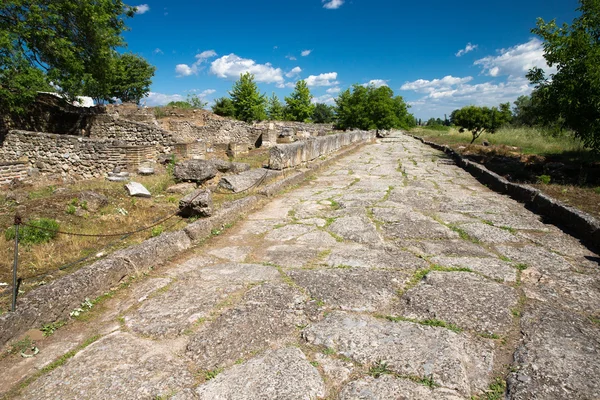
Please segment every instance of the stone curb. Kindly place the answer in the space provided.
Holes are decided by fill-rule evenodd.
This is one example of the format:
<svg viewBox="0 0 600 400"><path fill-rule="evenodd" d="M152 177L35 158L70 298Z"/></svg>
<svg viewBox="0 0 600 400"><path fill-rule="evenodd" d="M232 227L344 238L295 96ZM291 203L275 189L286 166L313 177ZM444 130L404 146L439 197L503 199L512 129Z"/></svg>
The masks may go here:
<svg viewBox="0 0 600 400"><path fill-rule="evenodd" d="M306 170L294 173L284 179L265 186L258 192L259 196L253 195L227 203L211 217L202 219L188 225L182 230L165 233L123 250L118 251L103 259L99 260L72 273L33 290L18 300L16 312L8 312L0 316L0 347L27 330L70 317L69 313L74 309L79 307L86 298L93 299L98 297L117 286L128 276L141 274L156 265L164 263L179 253L196 245L211 236L213 229L219 229L228 224L234 223L240 216L253 210L272 196L291 186L299 184L311 174L331 164L341 157L349 154L368 142L363 141L347 147L331 155L325 160L312 163Z"/></svg>
<svg viewBox="0 0 600 400"><path fill-rule="evenodd" d="M407 135L429 146L447 154L461 167L491 189L497 192L508 195L512 198L524 204L531 210L542 216L553 224L567 228L570 234L593 248L600 249L600 222L592 216L573 207L567 205L551 197L528 185L513 183L491 171L481 164L471 161L463 157L448 146L427 141L414 135Z"/></svg>

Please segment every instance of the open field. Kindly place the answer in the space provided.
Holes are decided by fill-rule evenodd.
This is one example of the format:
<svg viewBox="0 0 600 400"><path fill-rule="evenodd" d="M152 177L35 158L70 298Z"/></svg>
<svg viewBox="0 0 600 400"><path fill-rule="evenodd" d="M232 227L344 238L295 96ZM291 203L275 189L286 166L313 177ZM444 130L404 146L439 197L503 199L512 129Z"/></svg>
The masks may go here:
<svg viewBox="0 0 600 400"><path fill-rule="evenodd" d="M600 156L585 148L580 141L566 134L554 136L544 130L532 128L504 128L493 134L485 133L471 145L471 132L460 133L456 128L441 130L435 130L423 128L415 128L411 133L437 143L447 145L472 160L483 164L490 169L513 181L532 184L540 190L568 204L600 218ZM490 146L482 145L485 140Z"/></svg>

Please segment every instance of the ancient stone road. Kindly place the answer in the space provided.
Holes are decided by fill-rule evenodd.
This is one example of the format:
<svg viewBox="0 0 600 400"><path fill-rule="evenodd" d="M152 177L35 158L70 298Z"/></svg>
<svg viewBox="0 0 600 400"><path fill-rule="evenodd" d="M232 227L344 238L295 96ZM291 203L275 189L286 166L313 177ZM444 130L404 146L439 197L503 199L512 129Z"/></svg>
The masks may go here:
<svg viewBox="0 0 600 400"><path fill-rule="evenodd" d="M119 304L119 314L96 321L104 335L64 364L31 383L21 395L23 399L290 399L468 399L502 387L497 381L507 378L509 399L600 399L600 281L598 256L552 225L546 225L516 201L488 190L442 154L399 132L336 162L314 180L275 199L182 260L133 286L126 300Z"/></svg>

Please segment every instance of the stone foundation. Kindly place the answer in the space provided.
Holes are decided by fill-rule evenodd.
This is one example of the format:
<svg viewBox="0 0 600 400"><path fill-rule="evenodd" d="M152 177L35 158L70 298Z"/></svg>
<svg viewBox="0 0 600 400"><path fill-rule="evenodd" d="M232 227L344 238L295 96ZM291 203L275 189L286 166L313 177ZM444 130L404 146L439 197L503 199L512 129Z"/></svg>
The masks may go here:
<svg viewBox="0 0 600 400"><path fill-rule="evenodd" d="M269 168L279 170L295 167L329 154L351 144L375 139L375 131L353 131L308 139L310 140L300 141L290 144L283 144L277 145L270 150Z"/></svg>

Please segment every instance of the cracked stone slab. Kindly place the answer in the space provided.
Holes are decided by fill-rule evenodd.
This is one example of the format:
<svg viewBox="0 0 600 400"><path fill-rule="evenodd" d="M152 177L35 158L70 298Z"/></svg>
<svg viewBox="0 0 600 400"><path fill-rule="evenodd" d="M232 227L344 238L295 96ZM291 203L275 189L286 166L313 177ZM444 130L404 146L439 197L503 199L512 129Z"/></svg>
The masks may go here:
<svg viewBox="0 0 600 400"><path fill-rule="evenodd" d="M379 378L367 377L350 383L344 387L340 395L340 400L389 400L393 399L412 400L465 400L465 398L459 395L456 391L445 388L436 388L432 389L425 386L406 379L400 379L387 374Z"/></svg>
<svg viewBox="0 0 600 400"><path fill-rule="evenodd" d="M382 239L378 233L374 224L365 217L367 216L348 216L339 218L332 223L327 229L333 233L345 239L360 243L377 244L382 243Z"/></svg>
<svg viewBox="0 0 600 400"><path fill-rule="evenodd" d="M430 327L403 321L392 322L363 315L355 315L343 312L333 312L322 321L308 327L302 334L310 344L326 346L343 355L363 364L374 364L384 360L390 369L399 374L432 379L438 384L457 391L463 396L470 396L486 389L489 384L492 370L494 344L481 338L456 333L447 329Z"/></svg>
<svg viewBox="0 0 600 400"><path fill-rule="evenodd" d="M521 320L521 329L524 335L524 341L514 354L514 365L518 370L510 375L508 381L508 400L533 399L596 399L600 391L600 340L600 327L584 317L568 311L537 304L526 307Z"/></svg>
<svg viewBox="0 0 600 400"><path fill-rule="evenodd" d="M255 220L249 220L242 222L239 229L239 233L243 235L260 235L272 231L277 226L289 222L284 217L279 219Z"/></svg>
<svg viewBox="0 0 600 400"><path fill-rule="evenodd" d="M208 252L208 254L212 255L219 258L234 262L243 262L246 258L248 254L252 251L252 247L246 246L231 246L229 247L222 247Z"/></svg>
<svg viewBox="0 0 600 400"><path fill-rule="evenodd" d="M149 337L158 338L172 337L181 334L199 319L207 317L215 306L233 293L241 289L246 285L252 283L279 279L279 273L275 268L261 265L231 263L212 266L195 271L165 290L142 303L138 309L131 312L125 316L125 323L132 331Z"/></svg>
<svg viewBox="0 0 600 400"><path fill-rule="evenodd" d="M400 239L452 239L460 237L456 232L426 216L416 213L404 213L404 217L401 222L387 223L383 225L383 230L385 238Z"/></svg>
<svg viewBox="0 0 600 400"><path fill-rule="evenodd" d="M482 274L490 278L500 280L504 282L516 282L517 270L512 267L511 263L497 259L492 258L470 257L445 257L434 257L430 259L431 262L445 267L468 268L474 271Z"/></svg>
<svg viewBox="0 0 600 400"><path fill-rule="evenodd" d="M526 230L549 231L548 227L540 221L540 217L530 213L525 214L509 213L484 213L480 212L478 213L469 213L473 216L491 222L496 226L501 227L509 227L513 229Z"/></svg>
<svg viewBox="0 0 600 400"><path fill-rule="evenodd" d="M308 264L309 262L317 257L319 253L318 249L313 249L300 245L275 245L267 248L264 255L260 259L286 268L300 268Z"/></svg>
<svg viewBox="0 0 600 400"><path fill-rule="evenodd" d="M304 219L298 220L299 223L309 225L314 225L318 227L324 227L327 223L328 222L324 219L320 218L307 218L309 219Z"/></svg>
<svg viewBox="0 0 600 400"><path fill-rule="evenodd" d="M331 248L339 244L337 241L331 234L321 230L310 232L297 238L296 243L302 244L306 246L311 248L322 249L326 249Z"/></svg>
<svg viewBox="0 0 600 400"><path fill-rule="evenodd" d="M481 242L494 244L505 243L510 243L523 242L523 239L516 235L515 235L508 231L500 228L483 223L471 223L460 225L460 228L473 238Z"/></svg>
<svg viewBox="0 0 600 400"><path fill-rule="evenodd" d="M544 248L539 246L528 245L523 247L503 246L498 246L496 247L499 252L510 259L514 262L523 263L530 267L534 267L546 273L562 273L571 270L573 266L563 257Z"/></svg>
<svg viewBox="0 0 600 400"><path fill-rule="evenodd" d="M265 236L265 240L277 242L284 242L292 240L310 232L316 229L310 226L299 224L290 224L288 225L274 229Z"/></svg>
<svg viewBox="0 0 600 400"><path fill-rule="evenodd" d="M472 273L464 272L442 272L432 271L416 286L404 293L400 301L398 314L408 318L421 320L430 319L437 319L454 324L461 328L483 333L498 334L502 335L507 333L512 329L513 317L511 309L518 305L518 295L514 288L497 283Z"/></svg>
<svg viewBox="0 0 600 400"><path fill-rule="evenodd" d="M383 308L389 304L395 296L397 291L408 278L410 274L397 271L367 270L360 268L345 269L335 268L337 269L313 270L293 270L286 273L301 287L307 289L311 297L323 301L326 307L330 307L345 310L374 312Z"/></svg>
<svg viewBox="0 0 600 400"><path fill-rule="evenodd" d="M424 256L438 256L461 257L493 257L495 255L480 245L470 242L458 239L456 240L439 240L431 241L427 240L421 241L409 241L405 242L408 248L415 253Z"/></svg>
<svg viewBox="0 0 600 400"><path fill-rule="evenodd" d="M292 339L297 330L297 326L304 326L309 322L304 310L308 298L297 290L285 284L264 284L250 289L238 305L222 314L214 321L207 323L191 338L187 348L187 353L202 369L209 370L233 364L236 360L244 358L254 353Z"/></svg>
<svg viewBox="0 0 600 400"><path fill-rule="evenodd" d="M278 198L271 201L259 210L252 213L246 218L249 220L280 219L286 219L288 216L288 212L292 209L288 199L282 198Z"/></svg>
<svg viewBox="0 0 600 400"><path fill-rule="evenodd" d="M332 267L345 266L365 268L397 269L409 271L427 267L429 263L422 259L415 256L411 253L392 247L368 247L364 245L356 244L340 244L333 249L325 261L327 265Z"/></svg>
<svg viewBox="0 0 600 400"><path fill-rule="evenodd" d="M82 350L60 367L34 381L22 393L23 399L70 399L77 400L85 398L104 399L127 398L134 399L163 397L180 388L193 386L195 377L188 371L186 361L174 352L173 344L164 343L158 346L156 342L138 338L126 332L115 332L104 337Z"/></svg>
<svg viewBox="0 0 600 400"><path fill-rule="evenodd" d="M316 353L314 357L315 360L322 369L326 377L333 386L339 387L344 382L349 379L355 368L354 364L348 361L344 361L324 355L320 353Z"/></svg>
<svg viewBox="0 0 600 400"><path fill-rule="evenodd" d="M240 365L235 365L208 382L198 387L197 392L200 400L243 400L266 399L291 400L311 400L325 396L325 385L317 369L310 364L300 349L291 347L267 352L263 355L250 360Z"/></svg>

